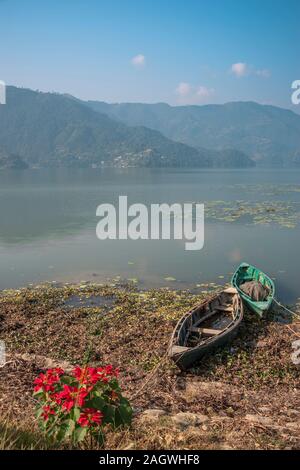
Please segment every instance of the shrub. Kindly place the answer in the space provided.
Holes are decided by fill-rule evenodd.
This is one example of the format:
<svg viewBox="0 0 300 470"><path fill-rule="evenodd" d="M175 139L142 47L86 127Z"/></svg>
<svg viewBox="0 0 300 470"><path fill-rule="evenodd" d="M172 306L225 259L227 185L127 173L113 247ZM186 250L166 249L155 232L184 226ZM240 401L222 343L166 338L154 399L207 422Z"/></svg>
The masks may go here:
<svg viewBox="0 0 300 470"><path fill-rule="evenodd" d="M104 367L75 367L71 374L66 374L64 370L60 368L48 369L45 373L41 373L34 381L34 396L37 400L37 417L40 426L47 436L60 442L68 440L75 444L82 441L88 436L95 439L99 442L103 442L105 428L110 425L113 429L130 424L132 416L132 409L128 401L122 396L122 392L118 382L118 370L109 365Z"/></svg>

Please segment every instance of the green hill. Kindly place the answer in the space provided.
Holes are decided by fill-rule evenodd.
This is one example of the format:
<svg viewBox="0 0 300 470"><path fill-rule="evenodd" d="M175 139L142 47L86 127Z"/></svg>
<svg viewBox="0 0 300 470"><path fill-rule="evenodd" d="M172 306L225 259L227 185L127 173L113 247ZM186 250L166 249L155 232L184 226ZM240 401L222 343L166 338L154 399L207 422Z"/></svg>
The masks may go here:
<svg viewBox="0 0 300 470"><path fill-rule="evenodd" d="M0 151L10 154L18 155L31 167L42 167L63 166L72 167L107 166L128 167L133 166L156 167L196 167L233 166L244 167L253 166L253 161L246 155L240 152L229 150L217 152L201 147L197 148L168 138L155 129L150 129L142 125L129 126L114 117L109 117L104 113L109 112L109 106L104 106L103 113L92 109L83 102L68 95L62 95L51 93L45 93L12 87L7 87L7 104L0 107Z"/></svg>
<svg viewBox="0 0 300 470"><path fill-rule="evenodd" d="M28 166L18 155L6 153L7 152L1 152L0 150L0 170L7 169L24 169L28 168Z"/></svg>
<svg viewBox="0 0 300 470"><path fill-rule="evenodd" d="M204 167L211 166L211 162L205 154L187 145L172 141L164 136L159 132L142 127L130 127L115 121L103 114L93 111L79 101L62 95L50 93L43 93L8 86L7 93L7 104L0 107L0 150L7 153L13 153L19 155L31 166L68 166L115 165L120 166L120 157L126 161L131 157L133 164L143 160L144 156L148 151L148 161L147 166L191 166Z"/></svg>
<svg viewBox="0 0 300 470"><path fill-rule="evenodd" d="M97 111L103 112L114 118L129 125L144 125L153 129L158 129L167 137L187 144L197 148L202 147L215 150L235 149L249 155L261 164L287 166L299 161L300 143L300 115L291 111L272 106L262 105L252 102L233 102L222 105L184 106L173 107L163 103L155 104L111 104L90 101L86 104Z"/></svg>

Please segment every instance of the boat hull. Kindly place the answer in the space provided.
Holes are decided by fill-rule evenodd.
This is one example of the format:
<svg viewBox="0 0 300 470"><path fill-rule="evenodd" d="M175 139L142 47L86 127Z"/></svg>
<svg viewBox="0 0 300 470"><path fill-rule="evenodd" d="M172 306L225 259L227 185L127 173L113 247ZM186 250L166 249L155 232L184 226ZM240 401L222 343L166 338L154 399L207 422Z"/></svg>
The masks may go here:
<svg viewBox="0 0 300 470"><path fill-rule="evenodd" d="M238 268L234 274L231 282L232 286L237 289L246 307L253 312L259 316L262 317L269 311L272 305L275 294L275 287L274 283L267 275L257 268L246 263L242 263ZM266 301L254 301L246 294L239 288L241 284L247 281L259 281L271 291Z"/></svg>
<svg viewBox="0 0 300 470"><path fill-rule="evenodd" d="M179 352L177 353L171 351L169 355L178 367L182 370L187 370L191 368L195 364L200 362L202 358L213 353L217 349L231 342L236 336L238 331L238 327L231 332L222 338L217 341L205 346L201 346L197 348L194 348L188 351L183 354Z"/></svg>
<svg viewBox="0 0 300 470"><path fill-rule="evenodd" d="M203 357L212 353L217 349L230 342L236 335L243 317L243 305L240 297L235 289L230 288L212 297L207 301L203 302L187 313L180 319L175 328L170 343L168 353L169 356L181 370L187 370L202 359ZM219 330L211 328L198 328L205 325L209 318L213 320L216 315L216 311L220 310L225 300L230 307L226 308L231 312L223 315L227 323L224 328ZM206 337L200 337L199 343L192 348L188 343L192 330L200 330L203 335L211 333L213 335ZM221 313L219 323L223 318Z"/></svg>

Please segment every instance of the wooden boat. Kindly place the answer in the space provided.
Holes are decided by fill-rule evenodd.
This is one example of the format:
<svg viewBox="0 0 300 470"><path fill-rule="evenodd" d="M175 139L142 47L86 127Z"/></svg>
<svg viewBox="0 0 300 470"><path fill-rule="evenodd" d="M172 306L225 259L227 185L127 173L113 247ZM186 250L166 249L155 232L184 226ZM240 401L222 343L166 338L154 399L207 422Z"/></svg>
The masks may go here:
<svg viewBox="0 0 300 470"><path fill-rule="evenodd" d="M263 314L269 310L272 304L275 294L275 286L273 281L264 273L258 269L252 266L247 263L242 263L238 268L232 278L231 282L233 287L237 289L245 304L251 310L257 314L262 318ZM250 281L257 281L261 283L269 292L267 299L263 301L255 301L240 289L240 286L244 283Z"/></svg>
<svg viewBox="0 0 300 470"><path fill-rule="evenodd" d="M203 302L188 312L180 319L175 328L170 341L168 352L169 357L177 364L180 369L184 370L190 367L204 355L210 353L216 348L231 340L237 332L239 326L243 317L243 304L240 297L235 289L231 287Z"/></svg>

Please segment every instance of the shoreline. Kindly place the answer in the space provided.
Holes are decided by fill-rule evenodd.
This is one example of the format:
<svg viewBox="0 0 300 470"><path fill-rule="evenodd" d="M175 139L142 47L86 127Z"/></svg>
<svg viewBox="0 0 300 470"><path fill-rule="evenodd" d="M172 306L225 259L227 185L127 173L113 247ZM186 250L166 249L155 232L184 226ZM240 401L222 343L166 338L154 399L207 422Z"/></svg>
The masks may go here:
<svg viewBox="0 0 300 470"><path fill-rule="evenodd" d="M170 275L163 277L153 276L150 281L149 278L138 277L133 274L129 277L118 275L102 275L98 273L86 274L74 277L66 276L60 278L31 282L25 282L16 286L0 288L0 297L7 293L12 292L50 288L56 288L70 290L77 290L81 287L86 288L91 290L104 287L111 287L115 288L122 287L131 287L140 291L161 290L182 291L201 296L217 290L221 290L231 286L231 279L233 272L217 276L206 282L202 279L197 282L185 281L176 278ZM280 303L289 307L298 309L300 305L300 297L297 293L292 296L283 296L281 291Z"/></svg>

